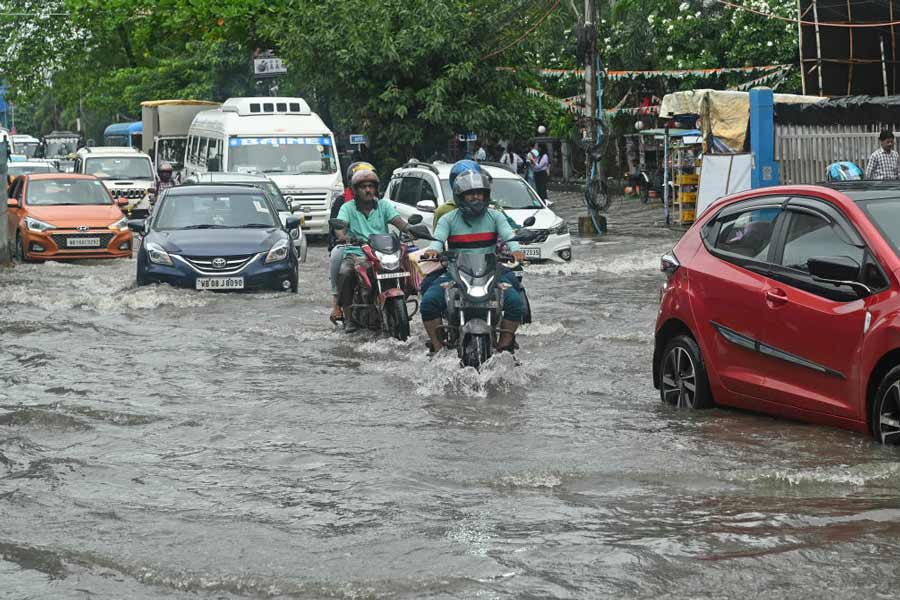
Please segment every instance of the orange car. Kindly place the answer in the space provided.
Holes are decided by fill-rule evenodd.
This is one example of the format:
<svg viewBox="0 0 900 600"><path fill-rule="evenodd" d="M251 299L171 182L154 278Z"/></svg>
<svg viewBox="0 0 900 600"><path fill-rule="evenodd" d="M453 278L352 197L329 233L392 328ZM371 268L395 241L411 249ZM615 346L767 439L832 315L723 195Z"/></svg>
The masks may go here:
<svg viewBox="0 0 900 600"><path fill-rule="evenodd" d="M126 198L115 201L100 180L90 175L55 173L25 174L14 179L9 189L8 210L8 227L11 240L15 239L16 257L19 261L130 257L132 253L133 239L127 224L127 219L119 208L127 203Z"/></svg>

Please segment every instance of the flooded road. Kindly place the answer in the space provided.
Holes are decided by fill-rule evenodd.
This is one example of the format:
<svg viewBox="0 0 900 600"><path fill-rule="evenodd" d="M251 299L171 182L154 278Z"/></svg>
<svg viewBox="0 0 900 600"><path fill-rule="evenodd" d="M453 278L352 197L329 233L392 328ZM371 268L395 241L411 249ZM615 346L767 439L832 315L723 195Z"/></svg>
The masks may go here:
<svg viewBox="0 0 900 600"><path fill-rule="evenodd" d="M522 330L519 368L500 356L481 374L459 368L451 356L427 361L421 322L416 318L409 343L334 331L329 323L325 249L315 246L301 272L301 294L217 294L159 286L134 287L134 261L28 265L0 273L0 598L687 598L886 598L895 596L900 546L900 455L860 435L730 410L680 411L660 403L651 381L652 336L660 281L658 258L679 236L626 215L620 224L613 215L609 236L578 240L572 264L532 266L526 278L537 321Z"/></svg>

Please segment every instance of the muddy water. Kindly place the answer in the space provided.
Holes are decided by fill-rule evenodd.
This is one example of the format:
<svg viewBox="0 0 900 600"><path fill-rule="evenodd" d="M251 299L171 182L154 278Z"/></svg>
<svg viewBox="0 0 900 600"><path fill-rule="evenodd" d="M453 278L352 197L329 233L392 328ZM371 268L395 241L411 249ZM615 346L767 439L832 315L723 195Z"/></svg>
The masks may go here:
<svg viewBox="0 0 900 600"><path fill-rule="evenodd" d="M160 287L134 288L134 262L26 265L0 275L0 597L5 598L720 598L893 597L900 543L899 455L855 434L722 409L692 414L663 406L650 381L653 324L657 310L658 258L677 237L666 230L624 227L596 242L580 239L573 264L534 266L526 277L537 320L522 330L519 368L501 356L480 374L459 368L451 356L427 361L420 322L409 343L335 332L328 323L324 249L312 247L299 294L214 294Z"/></svg>

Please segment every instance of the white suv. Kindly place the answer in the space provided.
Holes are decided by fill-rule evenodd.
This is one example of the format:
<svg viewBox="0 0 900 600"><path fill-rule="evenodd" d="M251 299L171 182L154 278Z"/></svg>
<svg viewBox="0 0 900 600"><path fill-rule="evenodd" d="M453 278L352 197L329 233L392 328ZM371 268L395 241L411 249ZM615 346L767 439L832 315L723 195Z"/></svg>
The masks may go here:
<svg viewBox="0 0 900 600"><path fill-rule="evenodd" d="M125 197L128 203L124 210L131 216L145 216L149 214L156 187L156 176L151 158L146 154L130 147L84 147L77 152L73 172L94 175L100 179L115 198Z"/></svg>
<svg viewBox="0 0 900 600"><path fill-rule="evenodd" d="M549 204L540 198L524 179L500 163L480 163L492 178L491 200L515 221L520 224L533 215L536 221L529 229L549 234L545 242L522 245L526 256L531 260L546 260L558 262L566 262L572 259L571 240L567 223L549 208ZM389 200L405 220L416 214L421 215L429 230L433 230L433 218L436 208L452 198L449 182L449 174L453 164L439 163L425 163L412 160L394 171L385 194L385 199Z"/></svg>

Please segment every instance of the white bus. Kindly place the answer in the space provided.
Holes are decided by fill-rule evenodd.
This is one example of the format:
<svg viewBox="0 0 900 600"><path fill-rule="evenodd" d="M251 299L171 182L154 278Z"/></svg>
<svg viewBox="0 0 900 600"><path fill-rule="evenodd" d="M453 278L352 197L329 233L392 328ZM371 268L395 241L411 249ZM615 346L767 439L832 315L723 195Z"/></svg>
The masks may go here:
<svg viewBox="0 0 900 600"><path fill-rule="evenodd" d="M229 98L220 108L200 112L195 116L189 129L184 164L184 174L188 177L208 172L257 173L268 175L279 187L292 210L305 212L303 231L313 234L327 234L332 197L343 190L342 181L333 134L302 98L278 97L256 97L252 98Z"/></svg>

